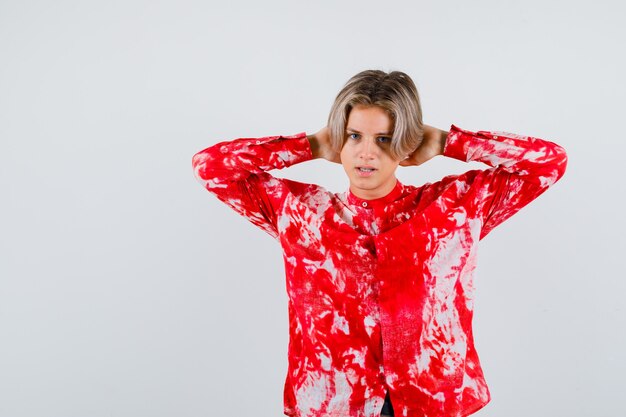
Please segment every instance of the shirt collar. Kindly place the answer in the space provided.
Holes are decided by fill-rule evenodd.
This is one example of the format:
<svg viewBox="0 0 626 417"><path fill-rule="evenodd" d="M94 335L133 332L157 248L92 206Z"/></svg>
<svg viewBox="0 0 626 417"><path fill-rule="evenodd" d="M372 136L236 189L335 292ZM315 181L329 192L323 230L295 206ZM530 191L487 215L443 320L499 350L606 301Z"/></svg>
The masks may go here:
<svg viewBox="0 0 626 417"><path fill-rule="evenodd" d="M398 180L396 180L396 184L392 191L386 195L382 197L375 199L371 199L369 200L360 198L354 195L349 189L347 195L347 199L350 204L360 207L371 209L387 206L390 203L398 199L402 194L404 189L404 185Z"/></svg>

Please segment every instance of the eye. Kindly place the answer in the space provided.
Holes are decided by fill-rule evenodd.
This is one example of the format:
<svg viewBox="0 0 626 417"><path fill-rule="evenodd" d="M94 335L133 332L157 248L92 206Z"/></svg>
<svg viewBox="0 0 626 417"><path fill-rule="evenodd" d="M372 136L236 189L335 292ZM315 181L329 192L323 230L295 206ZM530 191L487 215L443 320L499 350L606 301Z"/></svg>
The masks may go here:
<svg viewBox="0 0 626 417"><path fill-rule="evenodd" d="M382 136L377 138L377 142L383 144L387 144L391 143L391 138L389 137Z"/></svg>
<svg viewBox="0 0 626 417"><path fill-rule="evenodd" d="M348 139L357 140L360 138L359 134L355 133L348 133Z"/></svg>

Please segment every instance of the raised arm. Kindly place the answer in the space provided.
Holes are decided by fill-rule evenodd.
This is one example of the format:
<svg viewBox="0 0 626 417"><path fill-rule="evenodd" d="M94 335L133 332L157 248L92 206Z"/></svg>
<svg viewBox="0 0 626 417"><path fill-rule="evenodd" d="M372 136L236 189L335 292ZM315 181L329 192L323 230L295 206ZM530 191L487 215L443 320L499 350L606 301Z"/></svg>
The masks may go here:
<svg viewBox="0 0 626 417"><path fill-rule="evenodd" d="M479 131L475 133L452 125L449 132L430 127L425 130L424 142L402 165L418 165L439 154L467 162L474 161L483 162L492 168L481 171L471 171L460 177L469 182L474 189L483 223L481 238L487 234L496 226L514 214L531 201L536 198L563 176L567 163L567 156L565 150L555 143L538 138L502 132Z"/></svg>
<svg viewBox="0 0 626 417"><path fill-rule="evenodd" d="M267 171L284 168L312 158L310 145L304 132L293 136L274 136L259 138L244 138L218 143L195 154L192 159L192 164L196 178L207 190L247 219L274 237L277 237L276 212L286 193L284 181L271 175Z"/></svg>
<svg viewBox="0 0 626 417"><path fill-rule="evenodd" d="M565 150L555 143L538 138L503 132L480 131L475 133L452 126L446 141L443 155L465 161L478 161L484 163L494 168L480 173L479 178L484 184L482 197L484 201L481 210L483 218L482 237L540 195L563 176L567 165L567 156Z"/></svg>
<svg viewBox="0 0 626 417"><path fill-rule="evenodd" d="M532 182L547 187L553 184L563 176L567 163L567 156L565 150L555 143L539 138L503 132L480 131L475 133L461 129L453 125L446 140L444 155L464 161L477 161L485 163L493 167L498 167L528 182Z"/></svg>

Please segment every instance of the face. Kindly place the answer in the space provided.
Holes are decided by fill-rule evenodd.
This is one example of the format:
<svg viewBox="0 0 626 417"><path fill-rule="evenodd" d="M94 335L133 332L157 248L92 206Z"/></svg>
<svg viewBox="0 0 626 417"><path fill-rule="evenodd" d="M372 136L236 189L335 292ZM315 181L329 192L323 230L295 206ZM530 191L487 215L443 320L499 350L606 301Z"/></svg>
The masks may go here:
<svg viewBox="0 0 626 417"><path fill-rule="evenodd" d="M393 130L393 123L387 112L379 106L355 106L350 112L346 126L346 140L340 154L342 165L350 180L350 190L356 196L363 199L374 199L383 197L393 190L396 184L395 172L400 162L391 157L389 152Z"/></svg>

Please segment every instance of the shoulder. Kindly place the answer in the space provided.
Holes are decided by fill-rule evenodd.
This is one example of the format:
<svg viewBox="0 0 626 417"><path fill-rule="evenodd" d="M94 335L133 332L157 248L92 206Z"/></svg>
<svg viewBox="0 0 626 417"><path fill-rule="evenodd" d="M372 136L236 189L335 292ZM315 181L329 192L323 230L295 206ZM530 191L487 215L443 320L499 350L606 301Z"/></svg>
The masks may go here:
<svg viewBox="0 0 626 417"><path fill-rule="evenodd" d="M299 201L307 206L313 206L318 207L321 205L330 205L335 198L335 195L322 186L315 184L307 183L286 179L282 179L283 185L288 191L291 197Z"/></svg>
<svg viewBox="0 0 626 417"><path fill-rule="evenodd" d="M295 196L325 193L329 192L323 187L319 185L310 183L301 182L289 179L282 178L281 181L288 190Z"/></svg>
<svg viewBox="0 0 626 417"><path fill-rule="evenodd" d="M504 171L498 167L491 167L493 168L469 170L461 174L448 175L444 177L439 181L432 184L433 189L438 190L444 190L451 187L455 187L468 188L474 186L479 186L491 181L497 176Z"/></svg>
<svg viewBox="0 0 626 417"><path fill-rule="evenodd" d="M414 193L418 193L420 200L425 200L432 201L441 197L453 199L459 199L475 191L484 187L488 187L498 175L501 170L497 168L491 168L487 169L478 169L470 170L460 174L456 174L448 175L433 183L427 183L419 187L412 187Z"/></svg>

